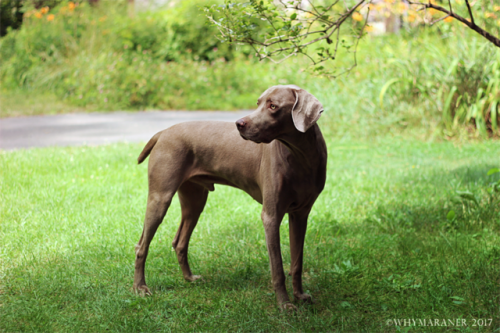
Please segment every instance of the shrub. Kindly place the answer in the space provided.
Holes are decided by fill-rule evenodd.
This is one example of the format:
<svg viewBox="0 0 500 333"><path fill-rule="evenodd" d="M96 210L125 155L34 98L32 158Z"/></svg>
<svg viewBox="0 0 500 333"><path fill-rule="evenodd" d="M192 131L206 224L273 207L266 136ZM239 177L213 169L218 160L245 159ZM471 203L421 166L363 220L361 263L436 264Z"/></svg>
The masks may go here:
<svg viewBox="0 0 500 333"><path fill-rule="evenodd" d="M17 29L21 26L23 13L22 10L22 0L4 0L0 2L0 37L6 35L9 29Z"/></svg>
<svg viewBox="0 0 500 333"><path fill-rule="evenodd" d="M387 98L385 103L388 108L397 109L404 105L420 105L420 111L439 119L444 135L450 137L455 135L464 128L473 134L485 137L490 136L500 136L499 128L500 120L498 116L500 100L500 54L492 44L469 37L467 41L461 40L456 42L444 37L431 36L427 33L422 33L418 45L418 54L414 51L407 54L400 54L389 60L387 69L390 76L382 87L380 96L381 104L385 94L391 92L392 98Z"/></svg>

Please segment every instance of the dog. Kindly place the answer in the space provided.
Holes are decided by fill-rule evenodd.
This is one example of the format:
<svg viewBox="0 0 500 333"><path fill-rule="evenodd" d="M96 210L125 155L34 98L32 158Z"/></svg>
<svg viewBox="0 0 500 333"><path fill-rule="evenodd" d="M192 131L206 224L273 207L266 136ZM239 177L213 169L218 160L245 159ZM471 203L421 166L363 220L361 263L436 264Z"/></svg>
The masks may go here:
<svg viewBox="0 0 500 333"><path fill-rule="evenodd" d="M145 264L150 244L170 205L176 191L180 200L182 216L180 225L172 244L177 256L184 278L188 281L195 281L201 277L192 274L188 261L188 248L190 237L205 206L209 192L214 190L214 184L229 185L243 190L262 205L261 217L264 227L273 285L278 304L281 309L297 309L290 301L286 288L280 245L279 227L286 212L289 216L289 228L291 259L290 275L292 276L293 294L296 301L313 302L313 298L302 291L303 249L308 217L315 201L323 189L326 179L327 147L317 122L323 111L323 106L313 95L295 85L281 85L268 88L258 99L257 110L235 122L196 121L177 124L154 135L137 158L140 165L150 154L148 169L148 180L149 188L143 232L136 247L134 290L142 294L151 294L145 280Z"/></svg>

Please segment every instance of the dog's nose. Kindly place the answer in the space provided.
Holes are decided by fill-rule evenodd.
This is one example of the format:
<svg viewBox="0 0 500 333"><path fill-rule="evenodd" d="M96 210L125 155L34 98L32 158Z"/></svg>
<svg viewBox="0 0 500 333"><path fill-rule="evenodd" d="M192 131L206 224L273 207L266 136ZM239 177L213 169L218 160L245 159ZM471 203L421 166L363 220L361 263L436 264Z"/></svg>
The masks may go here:
<svg viewBox="0 0 500 333"><path fill-rule="evenodd" d="M244 119L240 119L236 121L236 125L238 129L239 130L243 130L246 125L247 124L245 120Z"/></svg>

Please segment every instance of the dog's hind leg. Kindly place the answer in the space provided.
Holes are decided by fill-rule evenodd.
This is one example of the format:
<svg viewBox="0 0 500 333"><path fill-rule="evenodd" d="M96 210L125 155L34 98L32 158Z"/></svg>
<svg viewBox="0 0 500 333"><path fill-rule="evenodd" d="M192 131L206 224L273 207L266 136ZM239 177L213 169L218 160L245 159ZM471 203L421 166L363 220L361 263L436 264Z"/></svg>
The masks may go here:
<svg viewBox="0 0 500 333"><path fill-rule="evenodd" d="M136 252L134 283L133 288L137 293L152 295L146 284L145 277L145 264L150 244L169 207L175 191L174 192L160 193L149 193L148 198L146 214L143 231L139 242L136 246Z"/></svg>
<svg viewBox="0 0 500 333"><path fill-rule="evenodd" d="M177 256L184 278L188 281L193 281L200 278L202 276L194 275L192 273L188 261L188 248L191 235L198 221L199 217L203 210L207 200L208 194L208 189L198 184L188 181L181 185L178 191L179 200L180 200L182 216L180 226L174 239L172 245L176 252Z"/></svg>

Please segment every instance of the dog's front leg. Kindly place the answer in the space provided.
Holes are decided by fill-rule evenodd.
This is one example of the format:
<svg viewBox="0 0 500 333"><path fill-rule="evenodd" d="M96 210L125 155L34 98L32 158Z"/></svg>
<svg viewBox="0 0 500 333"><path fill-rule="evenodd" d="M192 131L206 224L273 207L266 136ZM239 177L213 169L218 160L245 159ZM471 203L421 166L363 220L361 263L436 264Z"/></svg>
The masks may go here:
<svg viewBox="0 0 500 333"><path fill-rule="evenodd" d="M279 229L284 213L279 213L274 210L268 211L264 208L261 215L265 231L266 243L268 251L273 285L278 303L281 309L295 309L294 305L290 303L285 284L285 276L283 268L280 246L280 238Z"/></svg>
<svg viewBox="0 0 500 333"><path fill-rule="evenodd" d="M290 274L292 277L293 293L296 300L305 302L314 303L313 297L303 292L302 283L303 259L303 252L304 242L307 226L307 222L309 210L304 211L294 212L289 214L289 233L290 243L291 263Z"/></svg>

